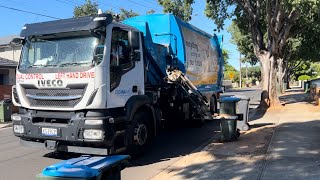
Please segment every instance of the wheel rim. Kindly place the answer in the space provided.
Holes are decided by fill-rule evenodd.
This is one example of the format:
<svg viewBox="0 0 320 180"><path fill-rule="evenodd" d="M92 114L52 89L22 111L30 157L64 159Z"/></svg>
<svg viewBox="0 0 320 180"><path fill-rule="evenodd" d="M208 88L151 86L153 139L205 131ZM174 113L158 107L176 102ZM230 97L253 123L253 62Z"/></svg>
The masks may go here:
<svg viewBox="0 0 320 180"><path fill-rule="evenodd" d="M145 124L139 124L135 127L134 132L134 140L138 143L136 144L143 145L146 143L148 137L148 133L147 128Z"/></svg>

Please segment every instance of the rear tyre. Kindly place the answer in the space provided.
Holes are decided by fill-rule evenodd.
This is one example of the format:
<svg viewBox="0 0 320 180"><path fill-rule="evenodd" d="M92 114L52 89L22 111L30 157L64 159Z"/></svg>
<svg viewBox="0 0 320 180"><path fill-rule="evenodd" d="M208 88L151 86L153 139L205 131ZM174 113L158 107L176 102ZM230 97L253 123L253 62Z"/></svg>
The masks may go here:
<svg viewBox="0 0 320 180"><path fill-rule="evenodd" d="M210 110L211 114L217 113L217 101L215 96L213 95L210 99Z"/></svg>

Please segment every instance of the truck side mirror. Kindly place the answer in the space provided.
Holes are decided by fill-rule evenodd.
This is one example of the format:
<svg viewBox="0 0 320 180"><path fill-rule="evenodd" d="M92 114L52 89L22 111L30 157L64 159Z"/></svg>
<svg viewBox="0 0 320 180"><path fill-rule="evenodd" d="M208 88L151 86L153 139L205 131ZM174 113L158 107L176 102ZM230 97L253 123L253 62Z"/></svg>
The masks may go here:
<svg viewBox="0 0 320 180"><path fill-rule="evenodd" d="M129 43L130 47L134 50L139 50L140 48L140 41L139 37L140 33L135 31L129 31L128 34Z"/></svg>
<svg viewBox="0 0 320 180"><path fill-rule="evenodd" d="M12 39L12 41L10 43L10 45L16 46L24 44L25 40L22 38L16 38Z"/></svg>
<svg viewBox="0 0 320 180"><path fill-rule="evenodd" d="M94 56L93 61L98 64L103 60L104 46L105 45L99 45L95 48L94 52Z"/></svg>

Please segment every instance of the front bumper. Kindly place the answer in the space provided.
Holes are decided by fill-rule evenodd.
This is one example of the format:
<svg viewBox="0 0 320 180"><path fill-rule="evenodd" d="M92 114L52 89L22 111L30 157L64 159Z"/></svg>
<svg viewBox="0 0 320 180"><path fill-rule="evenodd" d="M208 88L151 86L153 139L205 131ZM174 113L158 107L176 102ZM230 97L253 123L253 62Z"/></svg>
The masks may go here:
<svg viewBox="0 0 320 180"><path fill-rule="evenodd" d="M85 154L104 155L108 155L114 153L111 148L100 148L86 147L67 145L58 145L55 150L58 151L71 152ZM20 139L20 144L24 145L25 146L36 148L40 148L43 149L47 148L45 143L38 142L34 141L29 141L22 139Z"/></svg>
<svg viewBox="0 0 320 180"><path fill-rule="evenodd" d="M62 117L65 118L65 122L58 121L54 121L56 117L56 119L62 118L61 114L57 113L55 117L53 118L52 114L47 116L44 113L40 116L34 113L12 114L16 117L19 116L21 120L14 120L19 118L13 119L13 127L15 128L16 125L22 125L24 129L22 133L18 133L14 132L14 136L20 137L22 144L34 146L34 144L41 144L37 147L45 147L49 149L61 151L76 152L92 154L102 154L96 152L95 149L101 148L103 152L108 154L113 151L112 148L117 134L114 130L114 124L109 123L110 116L100 117L89 117L79 116L79 114L74 114L69 117ZM83 135L84 130L88 129L103 130L103 138L99 139L85 139ZM53 136L43 135L42 128L56 129L57 134ZM87 120L94 120L103 120L101 124L89 125L84 123ZM88 148L94 148L91 150L87 152ZM106 149L110 149L107 152ZM43 121L40 119L44 119Z"/></svg>

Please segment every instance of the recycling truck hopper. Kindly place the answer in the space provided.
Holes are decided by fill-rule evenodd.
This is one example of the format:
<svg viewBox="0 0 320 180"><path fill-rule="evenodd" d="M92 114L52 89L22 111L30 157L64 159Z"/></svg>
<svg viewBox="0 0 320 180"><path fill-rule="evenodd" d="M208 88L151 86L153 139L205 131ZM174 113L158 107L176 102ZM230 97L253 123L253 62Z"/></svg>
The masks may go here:
<svg viewBox="0 0 320 180"><path fill-rule="evenodd" d="M24 39L14 39L11 43L22 43L23 47L20 61L17 69L16 84L13 88L13 103L19 107L19 113L12 115L14 134L19 137L24 145L45 147L52 150L87 153L92 154L107 154L119 152L126 150L133 154L142 152L147 144L157 135L162 123L166 122L183 123L187 121L192 121L196 124L200 124L206 119L210 119L215 111L216 101L221 91L223 60L219 41L216 35L212 36L172 15L168 14L159 14L133 17L122 22L115 22L110 14L100 14L95 16L66 19L25 25L22 30L20 35ZM206 98L196 87L209 90Z"/></svg>

